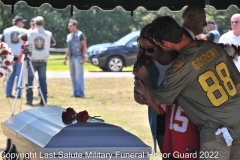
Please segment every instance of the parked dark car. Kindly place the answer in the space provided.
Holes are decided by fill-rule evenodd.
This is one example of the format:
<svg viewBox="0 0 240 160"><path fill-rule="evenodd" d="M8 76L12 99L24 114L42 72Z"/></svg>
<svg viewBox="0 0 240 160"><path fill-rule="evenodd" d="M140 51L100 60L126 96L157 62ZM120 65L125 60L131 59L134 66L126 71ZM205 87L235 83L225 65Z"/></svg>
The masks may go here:
<svg viewBox="0 0 240 160"><path fill-rule="evenodd" d="M136 60L137 53L138 51L137 38L139 37L140 31L136 31L128 34L123 37L117 41L112 43L106 43L94 45L89 47L87 51L86 60L87 62L99 67L103 70L106 71L117 72L122 71L122 67L129 66L133 65Z"/></svg>

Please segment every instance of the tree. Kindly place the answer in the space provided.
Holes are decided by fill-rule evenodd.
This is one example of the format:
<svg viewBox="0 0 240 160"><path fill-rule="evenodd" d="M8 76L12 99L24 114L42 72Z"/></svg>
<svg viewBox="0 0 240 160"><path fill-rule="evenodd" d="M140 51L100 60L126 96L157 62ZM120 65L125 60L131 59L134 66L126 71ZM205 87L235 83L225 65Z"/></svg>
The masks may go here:
<svg viewBox="0 0 240 160"><path fill-rule="evenodd" d="M85 35L87 39L88 46L95 44L109 42L113 42L117 40L128 33L132 31L139 30L144 26L149 23L158 16L166 16L164 15L172 16L181 26L181 16L184 8L178 12L171 12L167 7L162 7L157 11L147 11L143 8L139 7L134 11L132 17L130 12L126 12L122 7L118 7L111 11L104 11L97 7L93 7L87 11L83 11L77 10L74 6L73 11L73 17L70 16L70 6L63 10L53 9L49 4L45 4L38 8L34 8L28 7L25 2L18 2L15 6L14 15L11 14L11 6L6 6L0 3L0 32L2 33L5 28L12 26L12 20L15 15L20 15L29 21L25 24L25 28L29 28L29 22L30 19L39 15L44 17L45 21L45 29L51 31L57 42L56 48L66 48L66 37L69 32L68 28L68 23L70 19L76 19L79 23L79 28ZM227 32L230 26L230 20L231 16L235 13L239 13L239 9L234 6L230 6L228 10L224 11L218 11L211 7L206 8L207 21L211 19L215 21L221 34Z"/></svg>

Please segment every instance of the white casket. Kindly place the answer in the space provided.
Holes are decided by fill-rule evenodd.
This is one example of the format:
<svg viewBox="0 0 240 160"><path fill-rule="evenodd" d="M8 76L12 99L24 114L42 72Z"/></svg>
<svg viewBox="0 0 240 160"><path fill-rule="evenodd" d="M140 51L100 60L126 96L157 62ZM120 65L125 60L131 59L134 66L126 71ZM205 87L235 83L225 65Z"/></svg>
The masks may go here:
<svg viewBox="0 0 240 160"><path fill-rule="evenodd" d="M58 159L91 159L89 160L98 159L104 160L107 159L124 159L128 160L139 159L149 159L149 155L151 154L151 148L142 142L139 138L117 126L101 122L101 121L90 119L86 122L78 122L75 120L70 124L63 123L61 116L65 109L61 108L47 108L37 108L26 110L9 118L8 120L2 123L3 134L8 137L6 151L2 156L6 159L16 160L29 159L42 159L46 160L51 159L53 160Z"/></svg>

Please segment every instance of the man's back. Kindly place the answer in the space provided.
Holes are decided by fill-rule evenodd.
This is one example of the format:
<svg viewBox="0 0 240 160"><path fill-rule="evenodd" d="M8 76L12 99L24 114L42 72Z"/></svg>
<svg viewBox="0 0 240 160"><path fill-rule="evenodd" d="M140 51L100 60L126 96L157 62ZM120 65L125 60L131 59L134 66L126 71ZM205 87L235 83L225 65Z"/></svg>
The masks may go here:
<svg viewBox="0 0 240 160"><path fill-rule="evenodd" d="M47 61L48 55L49 57L49 52L51 41L51 39L52 33L48 31L43 29L44 28L36 28L30 32L28 32L28 42L31 53L32 51L32 56L29 58L34 61L43 60Z"/></svg>
<svg viewBox="0 0 240 160"><path fill-rule="evenodd" d="M23 41L18 39L18 35L25 33L26 33L27 30L19 27L17 26L13 26L11 27L10 27L4 30L3 34L4 38L4 40L8 45L10 49L11 47L11 51L14 56L18 57L20 54L20 53L22 42Z"/></svg>
<svg viewBox="0 0 240 160"><path fill-rule="evenodd" d="M167 72L166 76L167 88L163 85L161 85L157 94L160 101L169 104L177 97L178 102L193 122L199 126L202 131L201 134L201 141L206 141L213 140L215 131L220 127L224 126L228 128L233 138L240 136L240 118L236 113L236 108L240 108L240 98L235 87L240 81L240 74L229 56L223 51L221 47L211 42L197 41L198 45L181 52L180 55ZM162 97L169 96L168 103Z"/></svg>

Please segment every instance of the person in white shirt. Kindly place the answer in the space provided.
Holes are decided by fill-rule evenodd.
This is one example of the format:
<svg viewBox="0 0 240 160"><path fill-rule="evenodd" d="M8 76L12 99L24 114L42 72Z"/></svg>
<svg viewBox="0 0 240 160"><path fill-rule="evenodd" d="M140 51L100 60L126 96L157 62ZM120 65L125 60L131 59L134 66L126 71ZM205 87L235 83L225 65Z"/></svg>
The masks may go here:
<svg viewBox="0 0 240 160"><path fill-rule="evenodd" d="M32 18L30 22L30 29L29 27L28 31L34 30L36 28L35 19L36 18Z"/></svg>
<svg viewBox="0 0 240 160"><path fill-rule="evenodd" d="M232 29L233 30L229 31L221 36L219 40L219 43L228 44L230 45L233 44L237 46L239 46L240 44L240 14L237 13L237 14L232 15L231 20L231 25ZM234 60L234 62L239 71L240 71L240 59L238 56L238 60Z"/></svg>
<svg viewBox="0 0 240 160"><path fill-rule="evenodd" d="M14 56L13 72L11 74L6 83L6 97L13 98L15 97L12 94L12 89L14 85L15 77L17 77L17 84L19 83L20 79L19 77L21 69L22 66L20 62L18 62L18 58L20 55L21 49L23 42L23 41L18 39L18 35L23 34L27 32L27 30L22 27L24 27L24 23L26 20L22 18L23 17L16 15L12 21L13 26L5 29L3 32L3 36L1 37L1 41L6 43L11 50L11 52ZM22 89L19 89L18 95L14 95L17 96L19 99L21 96Z"/></svg>
<svg viewBox="0 0 240 160"><path fill-rule="evenodd" d="M35 19L36 28L32 31L25 34L20 35L18 38L23 40L28 41L29 49L29 50L32 54L30 56L30 62L31 60L33 66L34 72L37 71L38 73L40 87L43 95L39 104L40 105L45 105L44 100L47 104L47 92L46 73L47 61L49 56L49 52L50 46L55 46L56 42L51 32L44 29L44 18L41 16L37 16ZM27 100L26 105L28 105L32 106L33 98L33 93L32 88L28 88L27 91ZM32 86L33 84L34 75L33 74L30 67L28 69L28 86Z"/></svg>

